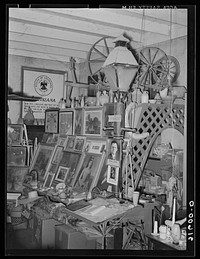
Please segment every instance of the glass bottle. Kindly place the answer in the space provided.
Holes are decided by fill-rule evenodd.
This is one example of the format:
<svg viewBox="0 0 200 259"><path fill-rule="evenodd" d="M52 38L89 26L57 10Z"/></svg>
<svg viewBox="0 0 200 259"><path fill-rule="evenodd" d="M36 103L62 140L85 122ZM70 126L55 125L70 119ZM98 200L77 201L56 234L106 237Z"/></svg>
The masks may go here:
<svg viewBox="0 0 200 259"><path fill-rule="evenodd" d="M148 91L143 91L143 92L141 96L141 102L144 103L148 103L149 99Z"/></svg>

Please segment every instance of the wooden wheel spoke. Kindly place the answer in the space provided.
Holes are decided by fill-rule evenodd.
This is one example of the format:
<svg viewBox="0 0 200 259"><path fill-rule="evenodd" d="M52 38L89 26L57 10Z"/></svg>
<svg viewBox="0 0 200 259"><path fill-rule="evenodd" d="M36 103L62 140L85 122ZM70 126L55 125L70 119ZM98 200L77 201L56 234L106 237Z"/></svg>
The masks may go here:
<svg viewBox="0 0 200 259"><path fill-rule="evenodd" d="M154 61L157 54L159 50L160 49L157 49L152 60L152 64L151 62L152 65Z"/></svg>
<svg viewBox="0 0 200 259"><path fill-rule="evenodd" d="M152 69L153 75L155 75L159 81L160 80L161 80L158 76L154 70L155 69Z"/></svg>
<svg viewBox="0 0 200 259"><path fill-rule="evenodd" d="M161 65L160 61L166 56L164 56L160 58L153 64L156 65L160 64Z"/></svg>
<svg viewBox="0 0 200 259"><path fill-rule="evenodd" d="M151 61L151 54L150 47L148 53L149 51L149 63L152 64Z"/></svg>
<svg viewBox="0 0 200 259"><path fill-rule="evenodd" d="M140 52L140 53L146 61L148 65L149 64L151 64L149 62L142 52Z"/></svg>
<svg viewBox="0 0 200 259"><path fill-rule="evenodd" d="M145 84L148 74L149 71L147 71L149 70L145 71L143 75L140 77L140 81L142 85L146 85Z"/></svg>
<svg viewBox="0 0 200 259"><path fill-rule="evenodd" d="M93 71L93 75L94 75L101 71L101 68L99 69L94 72Z"/></svg>
<svg viewBox="0 0 200 259"><path fill-rule="evenodd" d="M107 56L105 55L97 49L94 47L93 49L99 54L105 58L106 60Z"/></svg>
<svg viewBox="0 0 200 259"><path fill-rule="evenodd" d="M141 75L140 79L139 79L142 84L142 82L143 80L148 72L149 71L145 71L145 73Z"/></svg>
<svg viewBox="0 0 200 259"><path fill-rule="evenodd" d="M176 71L169 71L169 73L171 73L175 75L176 73Z"/></svg>
<svg viewBox="0 0 200 259"><path fill-rule="evenodd" d="M102 63L106 60L95 59L97 60L88 60L89 63Z"/></svg>
<svg viewBox="0 0 200 259"><path fill-rule="evenodd" d="M153 70L155 70L162 73L167 73L167 70L163 70L159 68L155 67L153 67Z"/></svg>
<svg viewBox="0 0 200 259"><path fill-rule="evenodd" d="M170 69L176 68L175 64L174 66L171 67L170 65L169 68Z"/></svg>
<svg viewBox="0 0 200 259"><path fill-rule="evenodd" d="M105 38L104 39L104 43L106 48L107 56L108 56L110 52L109 53L109 49Z"/></svg>

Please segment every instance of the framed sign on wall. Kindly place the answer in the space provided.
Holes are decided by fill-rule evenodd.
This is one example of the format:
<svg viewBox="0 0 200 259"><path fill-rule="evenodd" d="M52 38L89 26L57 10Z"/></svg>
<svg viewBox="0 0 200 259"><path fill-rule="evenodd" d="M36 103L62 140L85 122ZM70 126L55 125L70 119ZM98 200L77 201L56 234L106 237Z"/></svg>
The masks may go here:
<svg viewBox="0 0 200 259"><path fill-rule="evenodd" d="M45 110L48 109L57 107L60 100L64 95L64 77L65 71L59 71L55 70L45 69L26 67L22 67L22 91L30 96L41 97L42 99L38 101L34 102L22 101L22 119L28 111L29 106L32 109L35 119L45 119Z"/></svg>

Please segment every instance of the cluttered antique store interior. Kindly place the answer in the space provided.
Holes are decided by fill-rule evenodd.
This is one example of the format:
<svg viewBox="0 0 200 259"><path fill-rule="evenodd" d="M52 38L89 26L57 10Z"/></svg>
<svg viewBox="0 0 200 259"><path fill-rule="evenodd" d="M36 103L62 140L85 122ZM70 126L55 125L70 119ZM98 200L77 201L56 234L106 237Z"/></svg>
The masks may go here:
<svg viewBox="0 0 200 259"><path fill-rule="evenodd" d="M6 248L9 252L22 250L60 252L67 254L72 250L113 250L128 250L133 254L139 250L187 250L187 216L186 212L187 194L186 150L187 118L187 26L188 9L180 8L96 8L43 8L21 8L9 7L8 25L7 140L7 155L6 182L7 188L6 215Z"/></svg>

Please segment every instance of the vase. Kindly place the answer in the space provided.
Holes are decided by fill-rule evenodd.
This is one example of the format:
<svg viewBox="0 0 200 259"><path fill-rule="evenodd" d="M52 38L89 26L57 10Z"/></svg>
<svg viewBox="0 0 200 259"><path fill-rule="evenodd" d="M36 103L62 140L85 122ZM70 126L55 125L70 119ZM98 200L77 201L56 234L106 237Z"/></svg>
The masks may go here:
<svg viewBox="0 0 200 259"><path fill-rule="evenodd" d="M33 125L35 120L32 109L29 107L31 106L29 106L27 114L25 115L23 120L24 124L29 125Z"/></svg>
<svg viewBox="0 0 200 259"><path fill-rule="evenodd" d="M171 229L171 233L173 241L175 244L179 243L180 237L181 239L181 234L180 225L176 223L174 223Z"/></svg>

